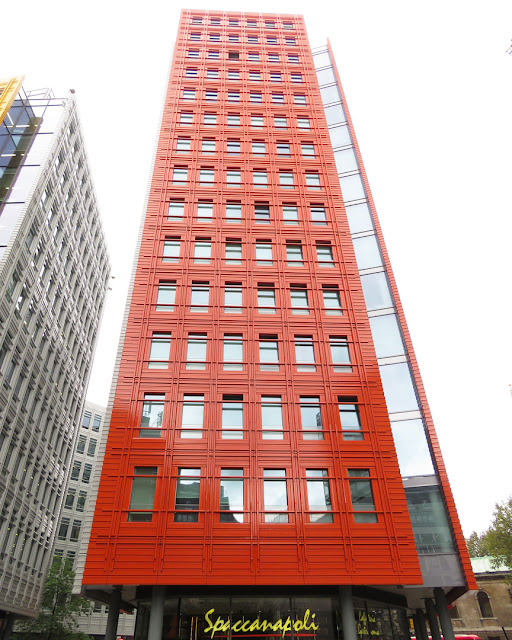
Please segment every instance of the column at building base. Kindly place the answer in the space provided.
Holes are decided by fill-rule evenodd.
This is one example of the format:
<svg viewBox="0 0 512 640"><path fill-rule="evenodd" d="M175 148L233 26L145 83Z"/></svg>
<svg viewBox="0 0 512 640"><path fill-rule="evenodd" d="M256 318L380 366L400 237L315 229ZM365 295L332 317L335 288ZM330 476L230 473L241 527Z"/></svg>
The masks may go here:
<svg viewBox="0 0 512 640"><path fill-rule="evenodd" d="M109 605L109 609L104 639L106 640L116 640L121 600L121 587L115 587L111 595L111 599Z"/></svg>
<svg viewBox="0 0 512 640"><path fill-rule="evenodd" d="M423 611L422 609L418 608L415 613L413 617L414 625L417 640L428 640L428 634Z"/></svg>
<svg viewBox="0 0 512 640"><path fill-rule="evenodd" d="M344 640L358 640L356 625L355 621L354 608L352 594L352 587L349 585L344 585L339 588L339 596L341 616Z"/></svg>
<svg viewBox="0 0 512 640"><path fill-rule="evenodd" d="M165 594L166 590L165 586L154 585L152 591L151 607L147 640L161 640L162 636L163 618L164 614Z"/></svg>
<svg viewBox="0 0 512 640"><path fill-rule="evenodd" d="M455 640L454 632L446 598L443 588L434 588L434 594L436 607L443 634L444 640Z"/></svg>

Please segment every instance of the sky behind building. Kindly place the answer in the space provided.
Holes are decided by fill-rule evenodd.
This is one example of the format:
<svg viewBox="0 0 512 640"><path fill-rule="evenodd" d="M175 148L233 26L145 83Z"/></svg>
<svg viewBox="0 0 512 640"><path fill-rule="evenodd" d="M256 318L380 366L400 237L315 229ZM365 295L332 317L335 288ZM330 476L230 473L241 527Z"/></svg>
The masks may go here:
<svg viewBox="0 0 512 640"><path fill-rule="evenodd" d="M509 469L512 403L508 385L512 383L511 302L510 296L512 209L512 118L512 57L505 53L512 34L512 7L506 2L475 3L436 1L422 4L377 1L310 4L284 1L278 6L265 0L258 2L259 10L304 13L311 46L321 45L330 37L356 130L465 533L488 527L494 503L512 493ZM85 137L112 258L114 279L107 306L89 392L90 401L106 404L137 233L142 212L167 76L181 5L150 0L144 4L90 1L79 14L63 1L51 0L43 5L30 0L24 4L23 36L15 29L3 31L1 77L25 72L27 89L50 85L58 95L73 87L78 95ZM206 1L199 8L240 9L240 3ZM255 8L248 2L242 10Z"/></svg>

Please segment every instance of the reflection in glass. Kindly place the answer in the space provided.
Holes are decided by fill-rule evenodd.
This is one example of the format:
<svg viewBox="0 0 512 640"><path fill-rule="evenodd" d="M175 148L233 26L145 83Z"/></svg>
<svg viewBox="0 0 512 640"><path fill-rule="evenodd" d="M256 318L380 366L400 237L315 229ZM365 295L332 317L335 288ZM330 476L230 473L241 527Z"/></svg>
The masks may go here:
<svg viewBox="0 0 512 640"><path fill-rule="evenodd" d="M360 175L354 175L340 178L340 183L344 202L348 202L360 199L364 199L366 196L365 190Z"/></svg>
<svg viewBox="0 0 512 640"><path fill-rule="evenodd" d="M455 551L449 525L439 487L431 485L432 486L410 487L405 489L406 497L417 549L419 554L440 553L447 553Z"/></svg>
<svg viewBox="0 0 512 640"><path fill-rule="evenodd" d="M358 170L359 168L356 156L353 147L348 149L340 150L334 152L335 161L338 173L344 173Z"/></svg>
<svg viewBox="0 0 512 640"><path fill-rule="evenodd" d="M351 234L372 230L373 228L373 224L369 207L367 203L363 203L355 205L347 206L346 211Z"/></svg>
<svg viewBox="0 0 512 640"><path fill-rule="evenodd" d="M391 307L393 304L389 287L385 272L380 272L362 276L361 279L366 306L368 311Z"/></svg>
<svg viewBox="0 0 512 640"><path fill-rule="evenodd" d="M334 83L333 85L327 86L320 89L321 96L323 104L327 104L335 102L339 102L341 99L339 91L337 86Z"/></svg>
<svg viewBox="0 0 512 640"><path fill-rule="evenodd" d="M382 266L382 258L376 236L372 235L359 238L353 240L354 249L356 257L357 265L360 270Z"/></svg>
<svg viewBox="0 0 512 640"><path fill-rule="evenodd" d="M423 423L421 419L412 420L400 421L391 423L395 446L402 477L406 477L430 475L435 474Z"/></svg>
<svg viewBox="0 0 512 640"><path fill-rule="evenodd" d="M319 85L321 86L335 82L335 78L332 67L318 71L317 72L317 77Z"/></svg>
<svg viewBox="0 0 512 640"><path fill-rule="evenodd" d="M324 108L325 113L327 122L328 125L332 125L346 122L346 117L342 105L338 103L338 105L329 106Z"/></svg>
<svg viewBox="0 0 512 640"><path fill-rule="evenodd" d="M220 494L220 522L242 523L244 519L243 473L243 469L221 469Z"/></svg>
<svg viewBox="0 0 512 640"><path fill-rule="evenodd" d="M411 376L408 364L404 362L396 364L382 365L379 368L388 411L390 413L418 410L418 405L414 385Z"/></svg>
<svg viewBox="0 0 512 640"><path fill-rule="evenodd" d="M377 316L370 318L370 325L372 333L373 342L375 347L377 357L380 358L402 355L405 353L404 347L396 315L394 313L389 315Z"/></svg>

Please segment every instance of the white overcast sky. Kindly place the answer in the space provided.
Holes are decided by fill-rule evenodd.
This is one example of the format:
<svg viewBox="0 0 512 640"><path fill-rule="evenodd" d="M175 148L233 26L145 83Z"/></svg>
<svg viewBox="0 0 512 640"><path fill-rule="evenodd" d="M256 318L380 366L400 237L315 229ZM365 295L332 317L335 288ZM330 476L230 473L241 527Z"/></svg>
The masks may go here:
<svg viewBox="0 0 512 640"><path fill-rule="evenodd" d="M512 495L512 397L508 386L512 383L512 250L512 56L505 54L512 37L512 3L504 0L422 0L269 1L214 0L191 5L185 8L304 13L312 47L331 39L394 270L465 534L484 530L490 522L494 503ZM5 23L0 44L0 78L25 73L25 88L52 87L57 95L76 90L86 143L115 276L109 294L88 395L89 400L106 405L139 223L141 218L162 101L181 7L176 2L92 0L80 3L67 0L24 0L18 11L3 12Z"/></svg>

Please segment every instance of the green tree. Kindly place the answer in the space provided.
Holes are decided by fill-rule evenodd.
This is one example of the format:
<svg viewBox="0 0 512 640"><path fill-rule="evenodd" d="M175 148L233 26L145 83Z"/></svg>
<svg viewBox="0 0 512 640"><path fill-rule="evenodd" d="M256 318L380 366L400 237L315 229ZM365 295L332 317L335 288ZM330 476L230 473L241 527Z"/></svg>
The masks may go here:
<svg viewBox="0 0 512 640"><path fill-rule="evenodd" d="M512 495L508 499L495 505L492 524L486 534L486 542L489 553L493 558L492 564L495 569L502 565L512 568Z"/></svg>
<svg viewBox="0 0 512 640"><path fill-rule="evenodd" d="M31 620L20 621L17 626L21 640L33 640L37 638L41 640L91 640L89 636L77 630L77 621L80 614L89 613L91 609L91 603L84 598L72 595L74 577L71 560L56 557L53 561L43 591L41 607L38 617Z"/></svg>
<svg viewBox="0 0 512 640"><path fill-rule="evenodd" d="M475 531L473 531L470 536L466 539L466 543L470 557L481 557L491 555L488 548L487 541L487 532L479 534Z"/></svg>

